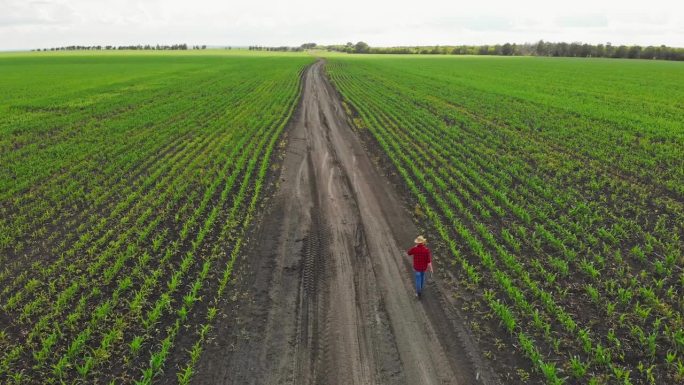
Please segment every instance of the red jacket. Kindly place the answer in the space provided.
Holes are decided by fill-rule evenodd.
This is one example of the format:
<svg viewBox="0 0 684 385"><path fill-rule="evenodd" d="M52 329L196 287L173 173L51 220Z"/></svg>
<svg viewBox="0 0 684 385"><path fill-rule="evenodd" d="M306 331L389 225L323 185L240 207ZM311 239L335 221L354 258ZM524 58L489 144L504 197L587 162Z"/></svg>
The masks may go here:
<svg viewBox="0 0 684 385"><path fill-rule="evenodd" d="M423 244L418 244L408 250L408 255L413 255L413 264L414 270L419 271L426 271L428 266L431 262L431 254L429 249Z"/></svg>

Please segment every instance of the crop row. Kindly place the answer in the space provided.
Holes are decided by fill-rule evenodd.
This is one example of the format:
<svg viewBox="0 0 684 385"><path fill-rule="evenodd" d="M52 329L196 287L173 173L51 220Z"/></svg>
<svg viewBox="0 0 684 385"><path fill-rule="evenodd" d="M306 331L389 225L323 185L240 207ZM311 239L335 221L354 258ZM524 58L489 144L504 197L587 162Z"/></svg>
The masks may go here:
<svg viewBox="0 0 684 385"><path fill-rule="evenodd" d="M664 202L657 221L644 224L641 215L647 211L643 196L653 193L627 183L622 179L556 145L548 145L549 139L513 127L513 123L499 120L487 108L475 109L472 101L487 102L476 95L468 100L467 107L457 105L458 93L445 96L447 88L432 80L445 77L425 72L408 75L385 63L355 60L333 60L328 70L336 86L357 114L356 125L368 129L431 222L454 259L455 271L480 290L482 299L549 383L564 383L569 376L580 382L603 383L616 380L626 383L681 379L684 349L681 310L682 276L681 242L674 231L681 216L681 204L666 194L648 202ZM520 112L520 99L510 104L496 99L497 106ZM610 200L617 196L631 204L623 211ZM604 317L609 322L596 322L587 309ZM590 176L583 181L576 176L579 166ZM573 177L573 185L565 184Z"/></svg>
<svg viewBox="0 0 684 385"><path fill-rule="evenodd" d="M81 155L67 160L65 168L22 192L11 190L16 198L4 207L10 226L23 224L29 231L14 232L4 255L11 261L0 278L5 285L1 295L4 333L0 348L0 377L10 383L152 383L164 369L172 373L166 362L172 358L177 367L192 367L193 359L184 355L188 346L174 343L181 328L207 327L218 312L214 299L225 291L235 257L241 250L244 234L260 202L273 151L299 95L299 73L310 59L303 57L273 58L268 60L238 57L197 70L192 67L168 83L153 76L149 81L156 86L161 103L143 103L126 111L118 109L102 125L125 130L116 146L108 147L105 130L91 134L92 142L79 140ZM73 116L73 131L92 117L80 111ZM116 100L112 105L121 106L137 99L136 95L127 101ZM126 155L126 148L138 143L140 147ZM205 334L198 334L196 345L201 346ZM102 159L96 157L100 151L108 152ZM93 110L96 117L102 107ZM118 96L127 99L126 91Z"/></svg>

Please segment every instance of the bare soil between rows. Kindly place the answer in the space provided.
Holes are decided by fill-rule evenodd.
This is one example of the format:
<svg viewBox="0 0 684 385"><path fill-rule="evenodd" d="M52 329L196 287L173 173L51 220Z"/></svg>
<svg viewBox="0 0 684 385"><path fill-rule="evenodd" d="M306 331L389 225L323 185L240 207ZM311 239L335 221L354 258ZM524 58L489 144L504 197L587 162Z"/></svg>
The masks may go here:
<svg viewBox="0 0 684 385"><path fill-rule="evenodd" d="M248 250L237 263L231 289L233 294L224 302L193 378L194 384L498 384L502 382L491 362L483 357L483 348L467 326L451 289L441 273L431 278L421 301L414 297L411 263L405 251L419 232L405 199L375 163L363 144L364 139L350 126L339 96L325 76L324 62L319 60L303 72L300 104L285 133L286 146L280 174L273 193L251 233ZM437 256L436 269L441 269Z"/></svg>

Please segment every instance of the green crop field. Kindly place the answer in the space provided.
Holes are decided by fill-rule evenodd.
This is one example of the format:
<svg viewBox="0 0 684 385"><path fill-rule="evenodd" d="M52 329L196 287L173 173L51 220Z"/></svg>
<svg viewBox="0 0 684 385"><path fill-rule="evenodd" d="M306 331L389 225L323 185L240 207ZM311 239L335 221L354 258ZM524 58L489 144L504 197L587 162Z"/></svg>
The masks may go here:
<svg viewBox="0 0 684 385"><path fill-rule="evenodd" d="M358 135L404 197L417 225L429 236L438 270L448 270L447 283L491 365L510 383L525 383L531 376L548 384L682 384L684 375L684 63L639 60L509 57L350 55L318 52ZM311 54L208 50L195 52L116 52L0 53L0 384L190 383L217 322L234 322L222 313L229 298L234 264L248 244L249 230L275 180L287 142L284 132L300 101L303 70L317 59Z"/></svg>
<svg viewBox="0 0 684 385"><path fill-rule="evenodd" d="M246 231L259 204L272 156L300 94L300 72L314 59L305 55L207 52L199 53L114 53L4 54L0 56L0 303L0 383L107 383L114 378L148 384L163 368L181 383L188 382L217 311L215 304L223 295ZM165 362L181 333L187 347L183 360L172 367Z"/></svg>
<svg viewBox="0 0 684 385"><path fill-rule="evenodd" d="M416 214L425 227L436 231L453 274L471 298L466 308L477 328L493 323L498 330L480 335L484 339L495 337L500 351L493 353L503 360L514 351L526 355L548 384L575 383L665 384L684 383L684 261L683 257L684 193L684 67L679 63L612 60L521 58L357 56L331 56L326 70L343 97L358 130L368 132L385 156L385 166L407 190L416 207Z"/></svg>

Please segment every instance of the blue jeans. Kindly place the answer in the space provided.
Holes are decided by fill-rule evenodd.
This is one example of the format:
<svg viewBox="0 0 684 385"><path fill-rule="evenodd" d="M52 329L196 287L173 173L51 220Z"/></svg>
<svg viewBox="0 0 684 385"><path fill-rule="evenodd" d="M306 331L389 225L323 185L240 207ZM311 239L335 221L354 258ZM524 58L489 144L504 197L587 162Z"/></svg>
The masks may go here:
<svg viewBox="0 0 684 385"><path fill-rule="evenodd" d="M416 293L421 293L425 283L425 271L415 271L414 269L415 277Z"/></svg>

